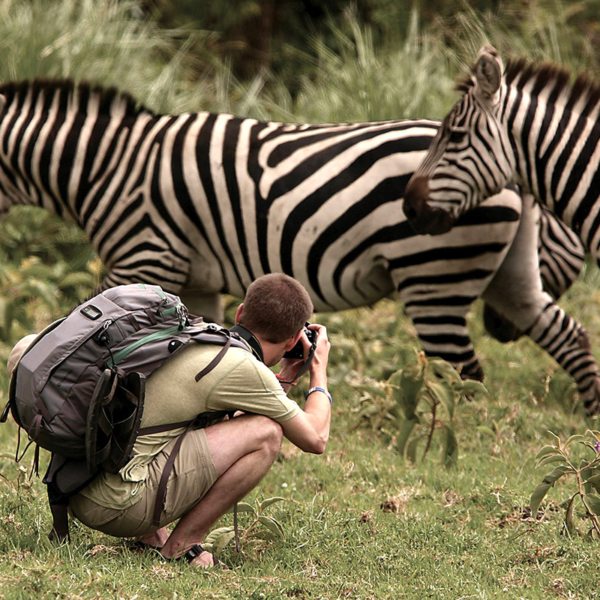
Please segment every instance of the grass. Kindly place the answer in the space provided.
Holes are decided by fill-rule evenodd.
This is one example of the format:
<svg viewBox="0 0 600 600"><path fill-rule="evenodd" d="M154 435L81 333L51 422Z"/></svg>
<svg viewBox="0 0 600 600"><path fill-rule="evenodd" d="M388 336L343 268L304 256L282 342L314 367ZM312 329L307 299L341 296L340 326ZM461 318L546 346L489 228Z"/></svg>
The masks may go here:
<svg viewBox="0 0 600 600"><path fill-rule="evenodd" d="M51 522L40 480L27 480L28 459L19 470L11 459L15 441L13 424L0 429L0 551L0 587L5 598L57 597L74 598L112 597L301 598L594 598L597 591L595 565L600 557L600 545L582 538L570 538L561 534L562 510L559 505L567 494L566 485L551 491L542 505L542 519L532 521L527 512L529 496L544 474L534 468L535 453L549 439L548 429L564 436L583 432L588 424L573 403L573 387L568 379L527 339L503 347L481 335L478 311L474 311L471 326L488 375L489 398L459 404L455 420L460 456L456 469L442 468L436 449L415 465L405 462L393 447L393 440L359 417L367 383L410 359L415 342L409 325L395 303L386 300L374 308L323 316L333 339L331 386L336 398L331 442L324 457L305 455L286 443L279 459L249 500L280 496L285 499L268 510L282 525L286 537L276 540L259 528L244 540L241 555L228 545L220 556L231 568L227 571L197 572L182 564L162 563L156 556L130 553L122 541L76 526L71 545L55 548L45 538ZM569 294L564 304L568 309L599 293L592 284L581 280ZM595 314L586 324L594 340L600 335L600 319ZM244 512L240 516L243 532L250 522ZM232 517L227 515L219 525L231 525Z"/></svg>
<svg viewBox="0 0 600 600"><path fill-rule="evenodd" d="M425 460L409 464L394 450L394 431L384 428L385 410L372 390L397 369L414 360L417 342L400 306L388 300L373 308L323 316L333 341L330 376L335 402L331 442L323 457L304 455L286 443L276 464L248 501L278 496L285 498L268 509L285 530L284 539L270 537L264 527L249 531L250 516L240 514L243 538L241 555L228 545L219 556L231 567L228 571L199 572L177 563L163 563L155 556L130 553L122 541L76 526L71 545L56 548L46 539L50 517L41 480L27 478L31 453L18 467L13 460L16 432L13 422L0 427L0 597L9 598L327 598L597 598L598 542L562 535L562 503L568 491L562 482L546 496L539 521L526 513L530 495L545 473L534 468L534 457L552 431L565 437L597 425L583 419L570 379L527 339L503 347L483 335L478 305L469 324L484 368L490 397L459 404L454 423L459 446L458 467L448 470L440 464L437 442ZM335 49L315 40L317 60L298 76L293 97L282 83L263 75L248 83L236 81L224 64L190 76L188 46L174 47L174 35L140 19L134 2L55 2L10 0L0 3L0 46L5 50L0 79L63 75L121 85L155 110L227 110L243 115L298 121L358 120L409 117L436 117L446 112L453 98L452 80L462 61L486 38L500 46L572 62L574 67L591 65L589 51L568 28L568 7L545 12L540 9L556 2L532 3L532 19L522 18L515 29L468 12L457 16L443 35L421 30L415 18L399 39L377 44L369 31L351 22L337 26ZM5 359L11 344L26 328L59 315L87 283L84 274L63 290L65 274L86 271L92 255L82 253L82 236L74 229L28 211L11 214L1 230L0 358ZM600 338L598 269L592 266L562 302L587 327L594 347ZM45 257L40 267L26 263L40 279L37 295L28 288L23 263L31 253ZM10 334L4 324L11 301L19 310ZM0 405L6 400L7 378L0 366ZM440 61L441 41L449 37L454 49ZM50 302L38 290L53 288ZM371 406L373 418L365 418L365 406ZM229 515L220 524L231 525Z"/></svg>

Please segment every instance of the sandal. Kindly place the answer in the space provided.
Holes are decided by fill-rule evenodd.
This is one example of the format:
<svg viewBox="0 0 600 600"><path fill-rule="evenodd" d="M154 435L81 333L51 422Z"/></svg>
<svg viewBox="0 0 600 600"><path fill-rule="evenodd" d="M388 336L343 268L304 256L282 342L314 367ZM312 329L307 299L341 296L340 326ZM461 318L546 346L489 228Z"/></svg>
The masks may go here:
<svg viewBox="0 0 600 600"><path fill-rule="evenodd" d="M168 561L180 561L184 560L191 564L198 556L207 551L199 544L195 544L190 548L185 553L178 557L174 558L167 558L163 556L164 559ZM224 569L228 568L225 564L217 559L212 554L212 565L204 565L203 568L214 568L216 567Z"/></svg>
<svg viewBox="0 0 600 600"><path fill-rule="evenodd" d="M129 550L138 552L150 550L159 552L163 548L158 546L144 542L140 540L132 540L127 542L127 547Z"/></svg>
<svg viewBox="0 0 600 600"><path fill-rule="evenodd" d="M186 560L189 564L196 558L206 551L200 544L194 544L188 551L175 560ZM213 562L212 566L215 567L215 560L213 555Z"/></svg>

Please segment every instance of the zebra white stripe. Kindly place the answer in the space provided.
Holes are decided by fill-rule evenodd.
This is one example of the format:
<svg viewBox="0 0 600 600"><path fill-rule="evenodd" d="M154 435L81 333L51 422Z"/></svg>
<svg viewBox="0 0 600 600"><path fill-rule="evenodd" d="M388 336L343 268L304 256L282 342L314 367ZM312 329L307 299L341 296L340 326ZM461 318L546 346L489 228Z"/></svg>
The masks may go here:
<svg viewBox="0 0 600 600"><path fill-rule="evenodd" d="M0 211L6 211L14 204L31 203L72 216L86 232L108 270L103 286L140 281L154 282L182 296L194 311L201 312L224 291L239 296L253 279L267 272L282 271L294 276L308 288L317 310L334 310L371 304L397 290L426 350L462 366L465 376L482 376L466 326L465 315L474 300L483 295L496 311L521 331L533 321L548 301L540 289L538 260L525 264L520 258L521 247L537 243L536 211L508 189L484 205L443 238L416 236L405 220L402 201L403 189L438 129L438 123L424 121L326 125L297 125L261 122L222 114L157 115L136 106L132 99L116 92L65 83L33 83L0 85L3 108L0 121ZM554 274L566 273L558 287L567 288L576 269L566 272L542 243L546 264L552 264ZM554 223L568 255L575 257L580 244L575 236Z"/></svg>
<svg viewBox="0 0 600 600"><path fill-rule="evenodd" d="M482 49L473 70L473 76L460 86L464 94L445 119L421 166L415 173L406 191L405 209L415 228L421 232L444 233L453 225L457 218L509 183L516 183L526 192L530 193L581 236L586 249L600 261L600 87L581 76L571 83L568 73L553 65L534 65L522 60L509 62L505 71L497 51L489 46ZM582 332L577 335L557 335L553 332L563 317L548 305L527 333L552 354L576 379L589 413L600 412L598 369L590 356L587 336ZM569 327L565 331L577 332L576 328Z"/></svg>

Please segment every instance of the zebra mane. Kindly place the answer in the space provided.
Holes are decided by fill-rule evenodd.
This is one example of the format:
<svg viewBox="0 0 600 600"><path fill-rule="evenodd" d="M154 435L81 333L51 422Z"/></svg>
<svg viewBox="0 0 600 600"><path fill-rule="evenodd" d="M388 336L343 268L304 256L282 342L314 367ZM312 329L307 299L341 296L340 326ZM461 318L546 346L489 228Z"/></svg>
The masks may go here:
<svg viewBox="0 0 600 600"><path fill-rule="evenodd" d="M568 99L574 99L584 98L593 105L600 103L600 85L585 74L574 75L567 69L550 62L535 63L524 58L510 58L507 62L504 72L504 77L507 84L511 84L518 88L523 88L526 84L534 82L536 90L542 90L547 84L554 84L553 89L557 95L562 95ZM461 93L465 93L474 86L473 74L471 73L457 81L455 89Z"/></svg>
<svg viewBox="0 0 600 600"><path fill-rule="evenodd" d="M31 81L8 82L0 84L0 94L6 97L8 103L24 99L28 94L32 94L34 100L41 96L45 98L54 98L57 94L61 105L66 106L74 102L77 106L85 108L88 101L93 97L97 97L99 101L98 114L110 115L117 104L123 111L125 116L134 117L142 113L154 115L154 113L142 105L132 96L113 87L104 87L86 82L76 82L70 79L35 79Z"/></svg>

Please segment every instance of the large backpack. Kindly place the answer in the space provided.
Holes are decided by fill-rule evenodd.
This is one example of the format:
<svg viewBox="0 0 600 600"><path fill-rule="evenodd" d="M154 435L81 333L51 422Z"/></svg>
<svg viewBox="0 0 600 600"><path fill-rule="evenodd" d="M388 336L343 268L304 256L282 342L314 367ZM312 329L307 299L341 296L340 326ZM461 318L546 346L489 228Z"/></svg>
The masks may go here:
<svg viewBox="0 0 600 600"><path fill-rule="evenodd" d="M223 418L226 413L206 413L193 420L140 429L144 401L145 379L168 359L191 342L217 344L223 346L215 357L196 377L197 382L216 366L231 345L248 349L247 344L236 335L215 324L204 322L201 318L190 321L187 310L178 297L154 285L132 284L108 289L80 305L66 317L52 324L37 337L22 356L11 377L9 400L0 420L6 421L9 408L16 422L36 445L36 460L39 446L54 453L44 480L47 484L54 521L53 534L60 539L68 537L66 510L69 496L81 489L101 470L116 472L129 461L136 438L140 435L182 427L199 427ZM164 472L155 507L155 522L159 517L165 500L167 480L178 444Z"/></svg>

